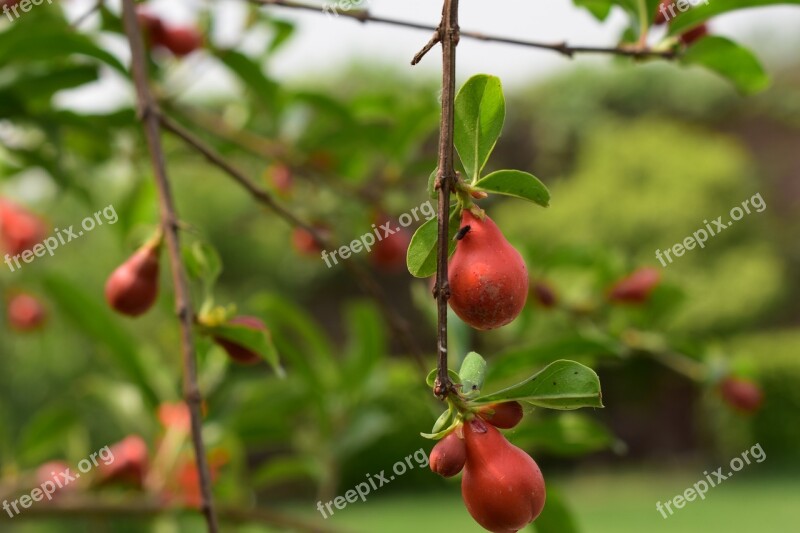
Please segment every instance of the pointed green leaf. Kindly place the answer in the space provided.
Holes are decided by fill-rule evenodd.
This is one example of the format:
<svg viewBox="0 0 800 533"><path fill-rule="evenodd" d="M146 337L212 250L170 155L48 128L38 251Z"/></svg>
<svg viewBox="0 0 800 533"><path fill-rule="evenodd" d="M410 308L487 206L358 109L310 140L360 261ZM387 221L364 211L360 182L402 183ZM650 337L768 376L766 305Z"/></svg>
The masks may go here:
<svg viewBox="0 0 800 533"><path fill-rule="evenodd" d="M426 383L429 387L433 387L435 384L435 380L437 376L438 371L435 367L428 375L426 378ZM453 369L448 369L448 373L452 382L460 385L461 381L460 377Z"/></svg>
<svg viewBox="0 0 800 533"><path fill-rule="evenodd" d="M541 371L522 382L500 391L476 399L475 403L491 403L501 401L524 401L537 406L554 409L569 410L584 407L603 407L599 376L591 369L574 361L560 360L549 365Z"/></svg>
<svg viewBox="0 0 800 533"><path fill-rule="evenodd" d="M427 221L419 227L413 236L407 252L407 266L410 273L414 276L420 278L425 278L435 275L437 267L438 218L434 217ZM450 207L449 244L449 252L450 256L455 250L455 243L454 238L460 226L460 213L456 205Z"/></svg>
<svg viewBox="0 0 800 533"><path fill-rule="evenodd" d="M469 79L459 91L455 100L455 119L454 142L464 168L470 179L477 180L502 131L505 115L505 103L500 78L487 75L476 75Z"/></svg>
<svg viewBox="0 0 800 533"><path fill-rule="evenodd" d="M208 335L225 339L241 346L257 354L268 363L279 376L283 377L285 373L280 363L277 349L272 340L271 334L267 331L254 329L243 325L228 323L222 325L209 328L205 331Z"/></svg>
<svg viewBox="0 0 800 533"><path fill-rule="evenodd" d="M459 373L462 384L462 392L466 397L475 396L479 394L484 382L486 371L486 362L483 357L474 351L467 354L461 366Z"/></svg>
<svg viewBox="0 0 800 533"><path fill-rule="evenodd" d="M526 172L515 170L501 170L492 173L479 180L475 185L477 189L489 192L512 196L533 202L544 207L548 207L550 199L550 193L546 186L537 178L531 174Z"/></svg>
<svg viewBox="0 0 800 533"><path fill-rule="evenodd" d="M722 2L706 0L701 5L682 13L670 21L669 32L672 35L678 35L718 15L736 10L785 4L788 5L800 5L800 0L726 0Z"/></svg>
<svg viewBox="0 0 800 533"><path fill-rule="evenodd" d="M769 77L764 70L758 59L747 49L726 38L717 36L707 36L698 41L688 49L681 59L684 64L703 66L726 78L734 84L739 91L745 94L754 94L767 88L770 82Z"/></svg>

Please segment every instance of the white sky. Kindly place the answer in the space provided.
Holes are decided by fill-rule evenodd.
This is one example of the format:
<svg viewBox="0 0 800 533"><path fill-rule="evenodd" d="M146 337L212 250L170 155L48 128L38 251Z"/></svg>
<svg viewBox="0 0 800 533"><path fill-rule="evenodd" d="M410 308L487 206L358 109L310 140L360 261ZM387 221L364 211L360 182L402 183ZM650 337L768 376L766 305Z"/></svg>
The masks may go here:
<svg viewBox="0 0 800 533"><path fill-rule="evenodd" d="M272 66L271 74L280 78L307 78L317 72L329 72L355 59L368 60L429 73L437 72L440 67L439 54L430 54L419 67L409 66L411 58L431 36L426 32L370 23L366 24L334 16L274 7L275 12L298 23L298 32L287 47L281 51ZM599 23L584 10L575 8L569 0L461 0L461 25L463 29L547 42L567 41L571 44L613 45L625 22L624 15L617 13L604 23ZM800 6L763 8L720 17L712 21L712 31L753 47L770 68L797 60L797 52L800 48ZM559 70L573 67L577 63L555 53L514 46L463 39L459 47L459 78L465 78L477 72L487 72L498 76L511 86L549 75ZM130 98L130 91L123 80L113 78L91 88L60 95L60 105L85 109L113 108L123 99ZM375 15L435 25L441 15L441 2L437 0L366 0ZM194 55L177 68L173 78L179 83L191 82L194 91L206 89L221 91L230 86L226 73L201 57ZM222 21L212 38L219 45L232 45L238 43L243 12L243 0L216 0L215 8ZM201 6L200 0L151 0L152 11L173 22L191 22L195 9ZM73 17L87 9L95 0L75 0L67 6ZM108 43L122 58L128 55L122 41ZM258 49L264 42L263 36L244 43L245 48ZM577 61L608 61L604 58L584 57ZM120 0L111 0L112 6Z"/></svg>

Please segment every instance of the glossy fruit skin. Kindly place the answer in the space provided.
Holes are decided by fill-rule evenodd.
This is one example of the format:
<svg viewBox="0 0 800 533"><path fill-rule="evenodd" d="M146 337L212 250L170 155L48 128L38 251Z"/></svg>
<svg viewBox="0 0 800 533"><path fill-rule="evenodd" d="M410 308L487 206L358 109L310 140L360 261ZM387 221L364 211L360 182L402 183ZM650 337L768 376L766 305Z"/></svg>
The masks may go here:
<svg viewBox="0 0 800 533"><path fill-rule="evenodd" d="M134 317L142 315L150 309L157 299L159 286L159 246L148 244L138 250L109 276L105 288L106 299L111 308L122 314Z"/></svg>
<svg viewBox="0 0 800 533"><path fill-rule="evenodd" d="M608 299L613 302L633 304L640 304L646 301L654 289L659 285L661 277L660 271L652 267L645 267L636 270L628 276L616 282L609 290Z"/></svg>
<svg viewBox="0 0 800 533"><path fill-rule="evenodd" d="M46 226L39 217L22 207L4 199L0 199L0 243L5 251L12 257L32 248L37 244L43 241L46 236Z"/></svg>
<svg viewBox="0 0 800 533"><path fill-rule="evenodd" d="M231 359L238 363L246 365L252 365L257 363L263 359L256 353L238 344L226 339L215 337L215 342L225 349ZM267 327L259 318L251 316L238 316L229 321L230 324L245 326L251 329L263 331L268 331Z"/></svg>
<svg viewBox="0 0 800 533"><path fill-rule="evenodd" d="M117 482L129 484L139 487L143 485L148 466L148 449L144 440L139 435L131 435L111 446L110 450L114 460L108 463L101 462L98 466L101 483Z"/></svg>
<svg viewBox="0 0 800 533"><path fill-rule="evenodd" d="M167 49L178 57L184 57L201 48L203 44L203 37L195 28L189 27L165 27L156 43Z"/></svg>
<svg viewBox="0 0 800 533"><path fill-rule="evenodd" d="M505 429L511 429L518 425L522 419L524 414L521 404L515 401L490 404L482 408L478 413L481 418L498 428Z"/></svg>
<svg viewBox="0 0 800 533"><path fill-rule="evenodd" d="M745 379L733 377L727 377L722 382L720 386L720 390L723 400L731 407L740 412L747 414L751 414L757 412L760 408L763 402L764 396L760 387L755 383Z"/></svg>
<svg viewBox="0 0 800 533"><path fill-rule="evenodd" d="M464 425L464 434L467 451L467 459L462 478L462 496L469 512L481 526L494 533L512 533L524 528L538 517L544 507L546 496L544 479L538 466L528 454L509 443L495 427L477 418Z"/></svg>
<svg viewBox="0 0 800 533"><path fill-rule="evenodd" d="M461 472L464 467L466 460L466 446L463 439L459 438L456 431L454 430L436 443L429 456L429 465L432 471L446 478L452 477Z"/></svg>
<svg viewBox="0 0 800 533"><path fill-rule="evenodd" d="M708 27L706 24L702 24L685 32L679 36L679 39L684 45L689 46L693 44L702 38L709 34Z"/></svg>
<svg viewBox="0 0 800 533"><path fill-rule="evenodd" d="M41 328L44 324L46 320L46 312L39 300L32 296L27 294L19 294L14 296L9 300L8 307L8 321L12 328L21 332L33 331Z"/></svg>
<svg viewBox="0 0 800 533"><path fill-rule="evenodd" d="M456 245L456 250L449 264L449 281L451 293L449 304L456 314L469 325L478 330L488 330L498 328L512 322L523 309L528 295L529 286L527 269L521 255L510 245L494 222L487 215L482 221L466 209L462 214L461 227L469 225L470 229Z"/></svg>

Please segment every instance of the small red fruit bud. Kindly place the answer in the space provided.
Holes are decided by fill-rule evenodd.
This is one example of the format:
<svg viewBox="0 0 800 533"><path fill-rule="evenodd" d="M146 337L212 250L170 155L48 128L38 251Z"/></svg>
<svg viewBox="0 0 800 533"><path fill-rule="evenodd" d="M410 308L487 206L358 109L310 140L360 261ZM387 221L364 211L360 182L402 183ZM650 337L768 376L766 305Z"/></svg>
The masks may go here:
<svg viewBox="0 0 800 533"><path fill-rule="evenodd" d="M113 459L108 464L104 462L99 464L100 483L119 482L141 487L145 479L148 463L148 450L145 442L139 435L131 435L110 447L110 454Z"/></svg>
<svg viewBox="0 0 800 533"><path fill-rule="evenodd" d="M301 255L312 257L318 257L323 250L310 232L300 227L292 229L291 240L293 248ZM320 224L316 224L312 227L325 238L330 234L329 230Z"/></svg>
<svg viewBox="0 0 800 533"><path fill-rule="evenodd" d="M225 349L231 359L241 364L250 365L258 363L262 358L256 353L245 347L223 338L215 337L215 342ZM251 316L239 316L230 320L229 324L244 326L251 329L269 333L268 327L258 318Z"/></svg>
<svg viewBox="0 0 800 533"><path fill-rule="evenodd" d="M510 245L494 222L487 215L482 221L468 210L462 212L461 227L469 225L470 229L456 245L456 250L449 265L449 282L451 291L450 306L459 317L471 326L479 330L487 330L501 327L513 321L523 309L528 295L528 278L527 269L521 255Z"/></svg>
<svg viewBox="0 0 800 533"><path fill-rule="evenodd" d="M503 429L510 429L516 426L522 420L524 412L520 403L514 401L490 404L481 408L478 412L479 416L496 427Z"/></svg>
<svg viewBox="0 0 800 533"><path fill-rule="evenodd" d="M160 18L141 9L140 8L137 12L138 21L144 37L147 41L155 43L161 40L164 30L164 24Z"/></svg>
<svg viewBox="0 0 800 533"><path fill-rule="evenodd" d="M8 321L12 328L21 332L31 331L39 329L44 325L46 318L46 311L40 302L33 296L26 294L18 294L11 298L8 305Z"/></svg>
<svg viewBox="0 0 800 533"><path fill-rule="evenodd" d="M689 30L680 35L679 39L684 45L689 46L693 44L702 38L709 34L708 26L704 23Z"/></svg>
<svg viewBox="0 0 800 533"><path fill-rule="evenodd" d="M672 4L674 0L662 0L657 7L654 22L655 25L662 25L666 23L672 15L669 13L669 9Z"/></svg>
<svg viewBox="0 0 800 533"><path fill-rule="evenodd" d="M456 431L453 431L436 443L431 452L429 458L429 462L431 470L443 477L449 478L454 476L461 472L464 467L466 459L466 447L464 441L457 436Z"/></svg>
<svg viewBox="0 0 800 533"><path fill-rule="evenodd" d="M534 284L532 293L538 303L545 308L552 308L556 306L558 302L558 298L553 288L544 282L539 281Z"/></svg>
<svg viewBox="0 0 800 533"><path fill-rule="evenodd" d="M146 244L138 250L109 276L105 288L106 299L111 307L120 313L133 317L141 315L150 309L158 296L159 260L160 241Z"/></svg>
<svg viewBox="0 0 800 533"><path fill-rule="evenodd" d="M369 256L372 263L379 269L390 272L395 272L404 268L406 264L406 254L411 240L411 236L405 228L401 228L397 220L386 217L379 217L376 222L376 226L381 227L385 227L387 223L394 233L388 235L382 236L381 240L377 241ZM385 233L381 230L381 234Z"/></svg>
<svg viewBox="0 0 800 533"><path fill-rule="evenodd" d="M463 426L467 453L467 459L462 478L462 496L469 513L484 528L495 533L512 533L524 528L538 517L544 507L546 496L544 479L538 466L528 454L509 443L495 427L476 418Z"/></svg>
<svg viewBox="0 0 800 533"><path fill-rule="evenodd" d="M637 270L628 276L616 282L609 290L608 299L615 302L624 303L638 304L646 301L652 292L658 285L660 281L660 273L656 268L650 267L645 267Z"/></svg>
<svg viewBox="0 0 800 533"><path fill-rule="evenodd" d="M201 48L203 43L202 35L194 28L190 27L165 27L157 43L167 49L178 57L184 57Z"/></svg>
<svg viewBox="0 0 800 533"><path fill-rule="evenodd" d="M730 406L736 410L743 413L750 414L757 412L763 403L763 393L760 387L755 383L745 379L733 377L727 377L722 382L720 386L720 390L723 400Z"/></svg>
<svg viewBox="0 0 800 533"><path fill-rule="evenodd" d="M269 166L265 173L265 177L270 181L272 185L279 194L286 196L291 192L294 184L294 180L292 170L288 165L281 163L276 163Z"/></svg>
<svg viewBox="0 0 800 533"><path fill-rule="evenodd" d="M0 199L0 240L7 253L13 256L18 255L44 240L46 233L46 227L40 218L24 208L7 200Z"/></svg>
<svg viewBox="0 0 800 533"><path fill-rule="evenodd" d="M157 410L157 417L165 429L176 429L184 433L189 434L191 427L191 416L189 408L185 402L179 402L175 403L162 403Z"/></svg>

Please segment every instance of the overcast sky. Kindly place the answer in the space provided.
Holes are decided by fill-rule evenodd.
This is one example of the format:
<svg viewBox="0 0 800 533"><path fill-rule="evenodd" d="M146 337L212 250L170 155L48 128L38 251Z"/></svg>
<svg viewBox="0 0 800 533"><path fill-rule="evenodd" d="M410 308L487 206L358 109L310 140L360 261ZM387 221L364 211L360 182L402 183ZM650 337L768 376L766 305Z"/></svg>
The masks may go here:
<svg viewBox="0 0 800 533"><path fill-rule="evenodd" d="M275 7L271 9L283 17L298 22L298 34L279 55L271 73L282 78L307 78L317 72L328 72L354 59L373 60L411 70L409 60L430 37L429 33L372 23L366 24L330 15ZM531 40L554 42L566 40L571 44L614 45L625 22L624 15L617 13L604 23L599 23L584 10L575 8L569 0L461 0L461 28ZM800 6L763 8L719 17L712 22L712 31L750 45L772 69L797 57L800 46ZM554 53L520 47L463 39L459 47L459 77L464 78L476 72L488 72L501 77L506 85L512 85L548 75L561 69L571 68L577 63ZM435 25L441 15L441 2L437 0L364 0L375 15ZM122 80L108 81L92 89L73 92L60 98L62 105L82 108L113 107L131 94ZM238 44L244 9L243 0L216 0L215 9L222 20L213 37L218 44ZM194 80L193 86L224 90L226 86L226 74L194 55L176 74ZM154 12L176 23L191 21L197 8L203 4L200 0L152 0L150 4ZM67 5L73 17L87 9L95 0L76 0ZM433 73L440 68L438 57L430 54L418 68ZM263 45L266 36L244 43L245 48L256 49ZM122 57L128 57L123 42L108 43ZM603 58L583 58L578 61L607 61Z"/></svg>

